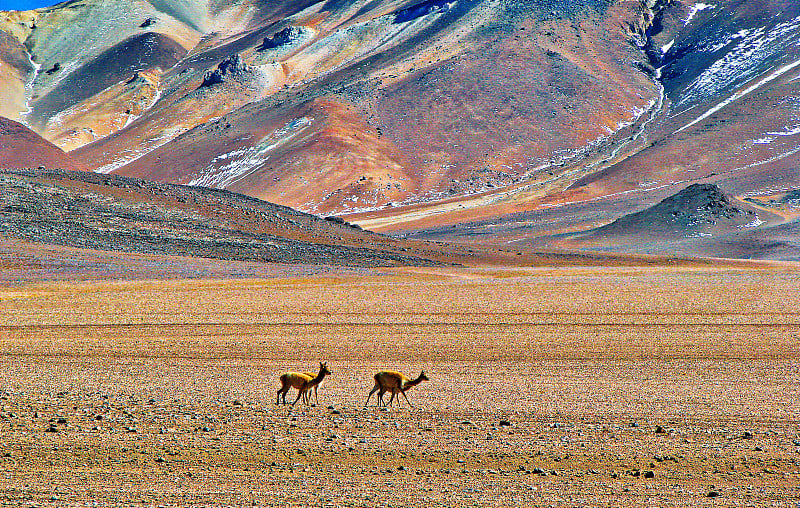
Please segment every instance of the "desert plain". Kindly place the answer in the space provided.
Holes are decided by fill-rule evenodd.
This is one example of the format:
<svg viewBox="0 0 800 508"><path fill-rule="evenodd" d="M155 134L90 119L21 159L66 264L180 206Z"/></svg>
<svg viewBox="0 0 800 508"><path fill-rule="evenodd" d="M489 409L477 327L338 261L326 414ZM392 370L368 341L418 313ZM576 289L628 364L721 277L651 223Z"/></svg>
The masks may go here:
<svg viewBox="0 0 800 508"><path fill-rule="evenodd" d="M288 267L261 278L16 282L5 279L0 289L0 504L11 506L526 506L797 506L800 493L800 272L793 264L726 265L722 262L691 266L401 268L372 270L295 271ZM410 403L383 409L364 405L375 371L390 367L415 378L422 369L430 379L407 392ZM325 360L333 374L324 379L314 405L276 406L278 375L287 370L314 370Z"/></svg>

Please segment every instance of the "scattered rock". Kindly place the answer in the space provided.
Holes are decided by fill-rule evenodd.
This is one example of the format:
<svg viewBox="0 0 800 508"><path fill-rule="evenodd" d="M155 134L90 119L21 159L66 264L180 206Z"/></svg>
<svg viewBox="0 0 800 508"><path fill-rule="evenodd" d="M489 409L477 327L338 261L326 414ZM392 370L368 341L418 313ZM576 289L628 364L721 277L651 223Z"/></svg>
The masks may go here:
<svg viewBox="0 0 800 508"><path fill-rule="evenodd" d="M501 427L507 427L512 425L510 421L506 420L501 420L500 419L499 424Z"/></svg>
<svg viewBox="0 0 800 508"><path fill-rule="evenodd" d="M654 472L649 470L643 473L643 477L646 478L654 478L655 476Z"/></svg>
<svg viewBox="0 0 800 508"><path fill-rule="evenodd" d="M156 21L152 18L148 18L138 26L140 26L140 28L146 28L155 24Z"/></svg>
<svg viewBox="0 0 800 508"><path fill-rule="evenodd" d="M707 497L711 498L716 497L717 497L721 494L717 491L712 490L707 493Z"/></svg>
<svg viewBox="0 0 800 508"><path fill-rule="evenodd" d="M666 432L666 431L663 427L659 425L660 426L656 426L655 433L658 434L665 434Z"/></svg>

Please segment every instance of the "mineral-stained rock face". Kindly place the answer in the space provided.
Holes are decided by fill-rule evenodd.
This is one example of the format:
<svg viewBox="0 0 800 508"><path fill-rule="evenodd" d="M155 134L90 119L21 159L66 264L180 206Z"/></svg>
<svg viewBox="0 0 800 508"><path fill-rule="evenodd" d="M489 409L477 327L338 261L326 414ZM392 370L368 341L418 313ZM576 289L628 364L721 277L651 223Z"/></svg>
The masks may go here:
<svg viewBox="0 0 800 508"><path fill-rule="evenodd" d="M191 1L179 8L163 2L120 5L117 10L92 0L65 9L55 8L36 13L37 28L24 39L34 57L47 71L59 63L58 72L37 74L33 80L30 123L42 132L59 114L129 78L119 71L79 92L72 92L109 53L151 36L142 30L155 30L159 38L147 47L167 48L172 40L190 51L178 62L148 60L148 70L160 75L158 100L146 112L119 131L88 127L84 114L80 128L110 133L79 149L78 156L94 168L169 181L192 182L218 162L250 168L243 192L275 199L311 211L340 213L484 192L543 175L542 165L556 171L588 144L605 138L652 106L658 90L654 81L631 62L646 62L646 56L629 42L627 27L641 24L643 11L639 6L597 2L513 2L485 0L410 2L274 2L247 10L236 0L215 3L212 8ZM324 114L314 118L316 142L261 144L264 112L312 109L322 102L350 112L346 124ZM172 143L195 127L191 137L197 144L215 143L219 149L209 161L184 158L165 172L153 165L169 155ZM77 27L83 27L88 17L104 28L102 34L87 26L90 42L82 53L57 49L59 39L78 39ZM200 133L214 131L204 124L224 116L231 138L200 139ZM299 117L275 117L275 141L283 125L293 125ZM310 182L303 191L283 190L286 181ZM245 75L232 87L216 87L238 74ZM382 156L367 155L392 152L393 163L387 167ZM298 175L314 163L314 178ZM563 125L575 125L568 136L562 134ZM254 167L253 150L263 162ZM79 128L67 121L62 131ZM144 69L124 67L127 75ZM131 21L125 24L116 17L122 14Z"/></svg>
<svg viewBox="0 0 800 508"><path fill-rule="evenodd" d="M51 70L56 69L50 74L65 74L50 91L35 102L32 113L26 118L35 126L39 126L48 119L75 104L100 93L108 87L127 79L139 71L170 68L182 58L186 52L178 43L161 34L155 33L144 33L127 39L103 52L90 62L80 68L68 73L58 61Z"/></svg>

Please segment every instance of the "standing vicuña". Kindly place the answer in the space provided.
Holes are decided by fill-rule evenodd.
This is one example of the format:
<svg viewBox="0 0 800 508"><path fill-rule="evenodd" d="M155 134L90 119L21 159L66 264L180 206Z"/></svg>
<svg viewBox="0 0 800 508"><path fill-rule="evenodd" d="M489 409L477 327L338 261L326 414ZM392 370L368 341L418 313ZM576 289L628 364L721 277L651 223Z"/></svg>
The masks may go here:
<svg viewBox="0 0 800 508"><path fill-rule="evenodd" d="M408 378L401 373L394 371L380 371L374 375L375 385L369 394L364 406L366 407L372 394L378 391L378 400L377 405L381 406L383 402L383 394L387 391L391 391L392 395L387 405L391 405L397 393L401 393L412 408L413 406L408 399L405 393L407 390L423 381L429 380L423 370L416 379L412 380Z"/></svg>
<svg viewBox="0 0 800 508"><path fill-rule="evenodd" d="M332 373L328 368L326 363L320 361L320 368L318 373L315 377L299 372L288 372L280 375L281 388L278 390L276 404L280 404L282 398L284 405L287 404L286 399L286 394L290 388L296 388L298 391L298 396L292 404L293 405L302 397L307 404L306 394L311 388L315 388L321 383L325 376Z"/></svg>
<svg viewBox="0 0 800 508"><path fill-rule="evenodd" d="M303 402L307 404L310 403L310 396L311 394L309 390L308 392L306 392L303 398ZM317 393L318 385L314 385L313 390L315 398L315 404L319 405L318 404L318 395ZM310 378L312 378L316 375L311 372L304 372L302 373Z"/></svg>

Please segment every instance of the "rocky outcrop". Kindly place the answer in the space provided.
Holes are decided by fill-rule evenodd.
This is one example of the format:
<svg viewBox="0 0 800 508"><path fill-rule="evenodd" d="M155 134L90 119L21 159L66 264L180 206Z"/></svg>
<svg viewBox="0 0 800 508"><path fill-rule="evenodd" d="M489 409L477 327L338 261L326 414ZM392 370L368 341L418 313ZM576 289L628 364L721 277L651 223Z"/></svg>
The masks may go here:
<svg viewBox="0 0 800 508"><path fill-rule="evenodd" d="M214 71L206 71L201 87L209 87L219 83L223 83L227 77L236 76L253 71L244 61L238 53L225 58Z"/></svg>
<svg viewBox="0 0 800 508"><path fill-rule="evenodd" d="M263 51L275 48L289 44L300 36L301 32L298 27L291 26L283 29L276 33L271 37L265 37L261 46L257 48L259 51Z"/></svg>

